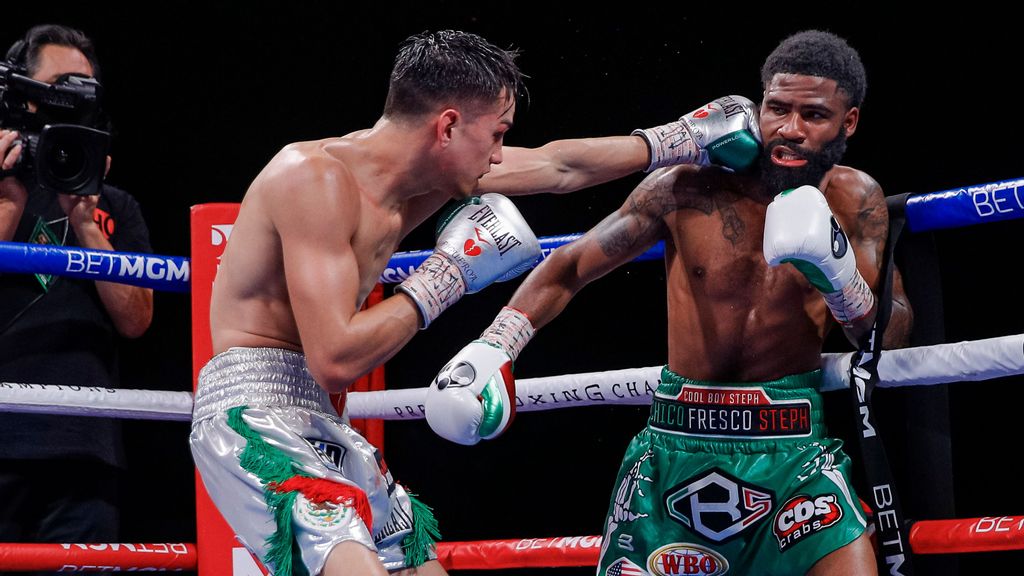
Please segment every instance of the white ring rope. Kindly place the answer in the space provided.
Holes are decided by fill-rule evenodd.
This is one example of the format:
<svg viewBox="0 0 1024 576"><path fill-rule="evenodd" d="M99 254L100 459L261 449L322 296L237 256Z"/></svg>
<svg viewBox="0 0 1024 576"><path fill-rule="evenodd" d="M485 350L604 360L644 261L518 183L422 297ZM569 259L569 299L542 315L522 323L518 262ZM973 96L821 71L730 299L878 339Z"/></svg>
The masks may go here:
<svg viewBox="0 0 1024 576"><path fill-rule="evenodd" d="M883 351L879 360L878 370L881 387L898 387L942 384L963 381L978 381L1023 374L1024 370L1024 334L987 339ZM839 354L823 354L823 392L849 387L848 377L852 353Z"/></svg>
<svg viewBox="0 0 1024 576"><path fill-rule="evenodd" d="M96 416L158 420L191 420L193 396L190 392L179 392L105 388L86 386L49 385L1 382L0 387L0 412L14 412L87 416Z"/></svg>
<svg viewBox="0 0 1024 576"><path fill-rule="evenodd" d="M884 351L878 366L881 387L921 386L964 381L978 381L1024 374L1024 334L981 340ZM0 383L0 412L18 412L186 421L191 419L193 396L187 392L177 392L11 383ZM649 405L660 380L660 366L517 380L517 410L524 412L593 405ZM422 420L425 388L350 393L347 401L350 417L391 420ZM853 353L822 354L823 392L849 387L847 377Z"/></svg>

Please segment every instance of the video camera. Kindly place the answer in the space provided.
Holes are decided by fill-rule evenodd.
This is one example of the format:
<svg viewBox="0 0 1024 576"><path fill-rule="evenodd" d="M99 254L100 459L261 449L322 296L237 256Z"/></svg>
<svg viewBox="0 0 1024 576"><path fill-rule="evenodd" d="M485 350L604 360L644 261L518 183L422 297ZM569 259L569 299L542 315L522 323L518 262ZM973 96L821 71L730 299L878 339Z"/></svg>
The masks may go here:
<svg viewBox="0 0 1024 576"><path fill-rule="evenodd" d="M77 74L62 75L51 85L28 77L27 70L12 63L0 61L0 127L20 132L22 148L21 158L15 168L7 172L0 171L0 177L13 173L17 175L34 174L38 186L44 190L65 194L88 195L100 194L106 167L106 158L110 142L110 133L97 128L108 128L102 120L100 104L101 86L95 79ZM29 101L35 105L35 111L30 110Z"/></svg>

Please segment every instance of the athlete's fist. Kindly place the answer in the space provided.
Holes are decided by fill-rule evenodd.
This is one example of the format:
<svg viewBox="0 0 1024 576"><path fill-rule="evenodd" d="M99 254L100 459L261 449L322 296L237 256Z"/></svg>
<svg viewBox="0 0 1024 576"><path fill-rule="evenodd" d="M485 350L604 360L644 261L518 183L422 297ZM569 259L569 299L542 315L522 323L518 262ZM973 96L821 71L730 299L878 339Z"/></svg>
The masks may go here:
<svg viewBox="0 0 1024 576"><path fill-rule="evenodd" d="M778 194L768 206L765 223L763 249L765 260L771 267L790 262L822 293L834 317L841 323L848 326L871 311L875 302L874 295L859 272L853 249L822 193L813 186L807 185Z"/></svg>
<svg viewBox="0 0 1024 576"><path fill-rule="evenodd" d="M508 355L498 347L477 339L465 347L438 373L428 389L425 404L426 419L431 429L441 437L463 445L473 445L484 439L491 439L501 434L509 425L515 413L515 389L511 361Z"/></svg>
<svg viewBox="0 0 1024 576"><path fill-rule="evenodd" d="M756 107L753 102L744 97L734 95L719 98L673 122L652 128L635 130L632 134L641 136L647 143L651 152L648 171L675 164L717 165L738 171L744 170L756 162L760 149L761 138Z"/></svg>
<svg viewBox="0 0 1024 576"><path fill-rule="evenodd" d="M425 328L442 312L466 293L477 292L493 282L512 279L534 266L541 256L540 246L536 237L512 202L500 194L486 194L482 196L468 199L442 215L438 225L436 250L411 276L399 285L398 289L411 297L420 311L421 327Z"/></svg>

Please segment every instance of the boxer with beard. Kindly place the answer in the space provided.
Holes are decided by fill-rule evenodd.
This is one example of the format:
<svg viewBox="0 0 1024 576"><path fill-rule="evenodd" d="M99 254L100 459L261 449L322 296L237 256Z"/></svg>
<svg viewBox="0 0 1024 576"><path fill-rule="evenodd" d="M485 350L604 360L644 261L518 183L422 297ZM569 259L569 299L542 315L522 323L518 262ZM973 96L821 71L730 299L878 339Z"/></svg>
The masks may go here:
<svg viewBox="0 0 1024 576"><path fill-rule="evenodd" d="M764 144L760 167L745 173L695 165L657 169L636 188L622 206L576 242L553 252L525 281L484 334L447 363L428 391L425 413L434 431L456 442L471 443L490 436L476 432L495 420L496 405L462 393L502 383L512 386L510 366L537 329L553 320L581 288L665 240L668 309L668 360L653 403L648 426L631 441L618 474L607 517L598 573L803 575L875 575L877 571L858 498L848 480L850 463L840 441L826 435L819 392L822 345L829 330L838 324L853 343L872 326L889 217L880 185L864 172L837 164L858 123L867 80L858 53L842 39L828 32L804 31L782 41L761 68L764 91L757 122ZM913 316L897 276L887 343L906 341ZM465 387L446 386L446 371L462 362L472 364L476 377ZM672 132L672 125L654 131Z"/></svg>
<svg viewBox="0 0 1024 576"><path fill-rule="evenodd" d="M769 190L781 191L796 188L805 184L813 184L821 182L826 174L836 165L845 154L847 140L845 131L841 129L835 138L823 145L820 151L810 150L797 143L780 138L764 143L764 152L760 158L760 179ZM784 165L776 164L773 158L781 156L783 150L788 150L797 157L796 162L803 165Z"/></svg>

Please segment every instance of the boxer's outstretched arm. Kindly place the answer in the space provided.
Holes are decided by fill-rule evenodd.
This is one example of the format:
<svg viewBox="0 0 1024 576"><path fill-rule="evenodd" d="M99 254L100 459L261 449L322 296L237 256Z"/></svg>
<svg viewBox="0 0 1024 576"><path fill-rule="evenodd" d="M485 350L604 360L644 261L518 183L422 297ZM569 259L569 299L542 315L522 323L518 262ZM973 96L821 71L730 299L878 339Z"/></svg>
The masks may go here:
<svg viewBox="0 0 1024 576"><path fill-rule="evenodd" d="M503 160L501 164L493 165L491 171L480 180L476 194L494 192L506 195L518 195L538 193L566 193L607 182L646 168L649 164L650 150L644 140L638 136L619 136L613 137L560 140L532 149L505 146L502 151Z"/></svg>
<svg viewBox="0 0 1024 576"><path fill-rule="evenodd" d="M577 241L556 250L532 272L515 293L508 305L526 314L535 329L549 322L561 312L575 294L587 284L637 257L663 237L666 229L663 217L676 208L672 190L674 179L661 169L649 176L634 190L620 209L606 218Z"/></svg>
<svg viewBox="0 0 1024 576"><path fill-rule="evenodd" d="M635 130L631 136L559 140L535 149L504 147L502 153L504 160L479 182L478 193L494 192L511 195L547 192L564 193L599 184L622 177L639 170L652 171L658 168L681 164L709 165L716 164L735 170L745 170L758 158L760 137L755 103L741 96L724 96L668 124L645 130Z"/></svg>

